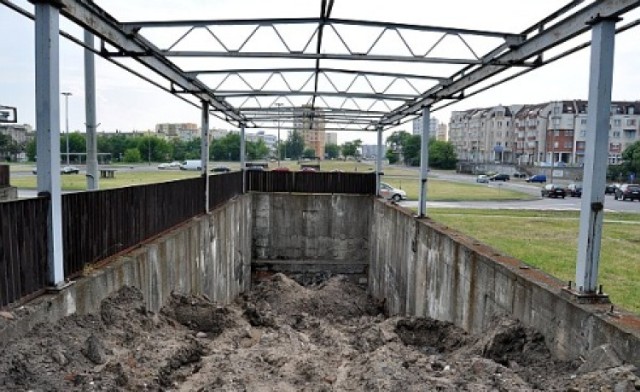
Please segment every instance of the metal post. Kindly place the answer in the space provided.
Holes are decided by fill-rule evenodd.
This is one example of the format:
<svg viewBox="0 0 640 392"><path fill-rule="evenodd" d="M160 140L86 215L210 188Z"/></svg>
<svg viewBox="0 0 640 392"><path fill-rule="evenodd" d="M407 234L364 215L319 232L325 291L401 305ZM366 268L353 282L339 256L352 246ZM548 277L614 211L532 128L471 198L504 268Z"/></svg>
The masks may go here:
<svg viewBox="0 0 640 392"><path fill-rule="evenodd" d="M557 102L554 102L553 113L552 118L551 116L552 121L553 129L551 137L551 166L550 179L549 183L553 184L554 176L555 159L554 154L555 156L555 134L558 130L558 123L560 119L560 115L558 109Z"/></svg>
<svg viewBox="0 0 640 392"><path fill-rule="evenodd" d="M95 88L95 61L93 52L85 48L84 55L85 96L86 128L86 148L87 154L86 169L87 190L95 190L99 189L98 165L97 152L97 134ZM84 43L89 47L94 48L94 36L89 31L84 30Z"/></svg>
<svg viewBox="0 0 640 392"><path fill-rule="evenodd" d="M382 175L382 159L383 155L382 132L382 127L378 125L377 132L377 143L376 166L376 196L380 196L381 185Z"/></svg>
<svg viewBox="0 0 640 392"><path fill-rule="evenodd" d="M204 197L205 201L205 212L209 214L209 190L210 192L209 183L208 173L209 153L209 102L205 101L202 101L201 138L201 150L202 170L202 174L204 178L205 182L205 193Z"/></svg>
<svg viewBox="0 0 640 392"><path fill-rule="evenodd" d="M35 13L36 107L37 151L37 182L39 195L49 195L49 206L47 218L47 240L48 284L55 287L61 287L64 283L63 244L62 237L62 219L60 165L60 103L59 72L59 9L52 5L54 3L35 2Z"/></svg>
<svg viewBox="0 0 640 392"><path fill-rule="evenodd" d="M580 226L576 276L576 287L579 292L590 294L596 293L604 209L604 191L606 183L606 174L608 155L608 143L611 99L615 34L615 19L609 18L602 18L593 22L590 66L589 97L588 103L586 149L585 154L583 194L581 200Z"/></svg>
<svg viewBox="0 0 640 392"><path fill-rule="evenodd" d="M422 113L422 125L420 171L420 179L419 212L419 217L425 217L426 213L427 180L428 166L428 153L429 135L430 113L430 107L424 107Z"/></svg>
<svg viewBox="0 0 640 392"><path fill-rule="evenodd" d="M65 96L65 121L66 127L65 125L66 131L65 130L66 136L66 162L67 166L70 165L70 161L69 140L69 128L68 107L68 97L73 94L69 92L62 92L61 94Z"/></svg>
<svg viewBox="0 0 640 392"><path fill-rule="evenodd" d="M245 146L246 148L245 139L245 127L243 124L240 129L240 163L241 169L240 169L243 174L243 193L247 192L246 191L246 181L245 158Z"/></svg>
<svg viewBox="0 0 640 392"><path fill-rule="evenodd" d="M277 166L280 167L281 163L281 150L280 152L281 147L280 126L280 109L282 105L282 103L278 102L274 104L278 107L277 132Z"/></svg>

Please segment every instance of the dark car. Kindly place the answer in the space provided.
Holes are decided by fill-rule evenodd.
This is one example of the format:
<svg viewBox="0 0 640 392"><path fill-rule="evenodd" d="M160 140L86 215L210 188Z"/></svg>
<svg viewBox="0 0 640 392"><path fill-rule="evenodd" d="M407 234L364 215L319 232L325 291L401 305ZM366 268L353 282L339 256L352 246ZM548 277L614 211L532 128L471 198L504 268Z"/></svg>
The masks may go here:
<svg viewBox="0 0 640 392"><path fill-rule="evenodd" d="M578 183L572 183L567 187L567 191L570 195L572 197L581 197L582 193L582 184Z"/></svg>
<svg viewBox="0 0 640 392"><path fill-rule="evenodd" d="M263 171L265 170L264 167L260 166L250 166L245 169L247 171Z"/></svg>
<svg viewBox="0 0 640 392"><path fill-rule="evenodd" d="M515 172L513 175L514 178L526 178L527 176L527 174L522 172Z"/></svg>
<svg viewBox="0 0 640 392"><path fill-rule="evenodd" d="M510 176L507 174L496 174L490 177L491 182L492 181L503 181L505 182L510 180Z"/></svg>
<svg viewBox="0 0 640 392"><path fill-rule="evenodd" d="M618 189L617 187L614 197L617 200L640 200L640 184L622 184Z"/></svg>
<svg viewBox="0 0 640 392"><path fill-rule="evenodd" d="M611 194L615 195L616 191L620 185L621 184L614 183L612 184L607 184L605 188L605 195L607 194Z"/></svg>
<svg viewBox="0 0 640 392"><path fill-rule="evenodd" d="M272 171L281 172L290 172L290 169L287 167L283 166L281 167L277 167L273 169L272 170Z"/></svg>
<svg viewBox="0 0 640 392"><path fill-rule="evenodd" d="M542 188L541 191L541 196L543 197L547 197L551 198L552 197L556 198L560 197L564 199L566 196L566 192L564 188L555 184L548 184Z"/></svg>
<svg viewBox="0 0 640 392"><path fill-rule="evenodd" d="M533 175L526 180L526 182L530 183L534 183L536 182L541 183L545 183L546 181L546 175Z"/></svg>
<svg viewBox="0 0 640 392"><path fill-rule="evenodd" d="M231 171L231 169L229 167L225 166L216 166L210 170L213 172L218 173L226 173Z"/></svg>

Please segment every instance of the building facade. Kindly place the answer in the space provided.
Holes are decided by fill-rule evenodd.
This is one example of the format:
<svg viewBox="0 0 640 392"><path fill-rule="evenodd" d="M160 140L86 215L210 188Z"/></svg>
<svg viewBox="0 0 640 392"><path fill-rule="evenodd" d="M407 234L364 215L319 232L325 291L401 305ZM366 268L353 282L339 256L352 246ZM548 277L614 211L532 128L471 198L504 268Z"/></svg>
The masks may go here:
<svg viewBox="0 0 640 392"><path fill-rule="evenodd" d="M320 159L324 159L326 142L325 139L325 121L324 116L313 111L310 106L303 106L300 111L295 112L293 125L294 130L300 132L304 140L305 148L314 150L315 156Z"/></svg>
<svg viewBox="0 0 640 392"><path fill-rule="evenodd" d="M326 132L325 135L325 145L330 144L338 145L338 141L337 134L336 132Z"/></svg>
<svg viewBox="0 0 640 392"><path fill-rule="evenodd" d="M449 128L449 141L453 143L460 160L479 163L496 162L543 166L560 165L581 165L584 161L586 138L588 133L587 124L588 105L586 101L576 100L565 100L536 104L500 106L452 112ZM611 106L610 128L604 131L609 132L609 164L620 164L622 152L630 145L639 140L640 101L614 101Z"/></svg>
<svg viewBox="0 0 640 392"><path fill-rule="evenodd" d="M438 129L440 122L436 117L431 116L429 119L429 132L432 137L437 135ZM422 135L422 117L420 116L412 121L412 133L415 135Z"/></svg>
<svg viewBox="0 0 640 392"><path fill-rule="evenodd" d="M169 138L178 138L184 141L188 141L201 136L201 132L200 127L194 123L164 123L162 124L157 124L155 128L156 132L160 137Z"/></svg>
<svg viewBox="0 0 640 392"><path fill-rule="evenodd" d="M16 144L23 145L30 141L34 136L33 130L31 126L27 124L21 124L5 123L0 125L0 134L6 135L10 137Z"/></svg>

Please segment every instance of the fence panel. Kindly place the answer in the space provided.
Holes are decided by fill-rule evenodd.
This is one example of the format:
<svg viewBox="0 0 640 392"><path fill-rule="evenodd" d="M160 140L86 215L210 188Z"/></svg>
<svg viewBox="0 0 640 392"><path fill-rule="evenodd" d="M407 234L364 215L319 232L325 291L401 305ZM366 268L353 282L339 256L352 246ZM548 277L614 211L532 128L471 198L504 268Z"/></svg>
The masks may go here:
<svg viewBox="0 0 640 392"><path fill-rule="evenodd" d="M213 209L223 204L223 203L237 195L242 194L242 172L238 171L239 172L233 172L209 176L209 208Z"/></svg>
<svg viewBox="0 0 640 392"><path fill-rule="evenodd" d="M5 186L9 186L10 184L10 176L9 165L0 165L0 187Z"/></svg>
<svg viewBox="0 0 640 392"><path fill-rule="evenodd" d="M65 277L73 276L83 269L85 265L93 263L139 243L172 227L204 212L203 197L197 197L204 194L204 181L201 177L191 179L93 192L82 192L63 195L63 222L65 265Z"/></svg>
<svg viewBox="0 0 640 392"><path fill-rule="evenodd" d="M375 194L375 173L353 173L331 172L273 172L247 171L247 190L251 191L268 192L324 193L369 194Z"/></svg>
<svg viewBox="0 0 640 392"><path fill-rule="evenodd" d="M44 289L47 284L47 214L49 202L46 198L31 199L0 203L0 307Z"/></svg>

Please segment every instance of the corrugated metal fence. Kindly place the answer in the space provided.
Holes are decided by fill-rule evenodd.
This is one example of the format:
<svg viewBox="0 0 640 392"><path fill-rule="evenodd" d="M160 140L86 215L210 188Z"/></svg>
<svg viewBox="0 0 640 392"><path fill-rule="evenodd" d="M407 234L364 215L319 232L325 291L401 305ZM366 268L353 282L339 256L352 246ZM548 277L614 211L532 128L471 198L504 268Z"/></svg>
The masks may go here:
<svg viewBox="0 0 640 392"><path fill-rule="evenodd" d="M136 245L204 212L204 177L197 177L192 179L98 191L65 194L62 198L64 257L65 278L78 276L85 267ZM47 211L50 202L45 198L31 199L0 203L0 308L41 291L47 286ZM247 191L279 192L375 194L375 174L349 173L277 172L260 172L248 171L247 180ZM243 180L241 171L209 176L210 186L209 205L212 210L235 196L242 194Z"/></svg>

